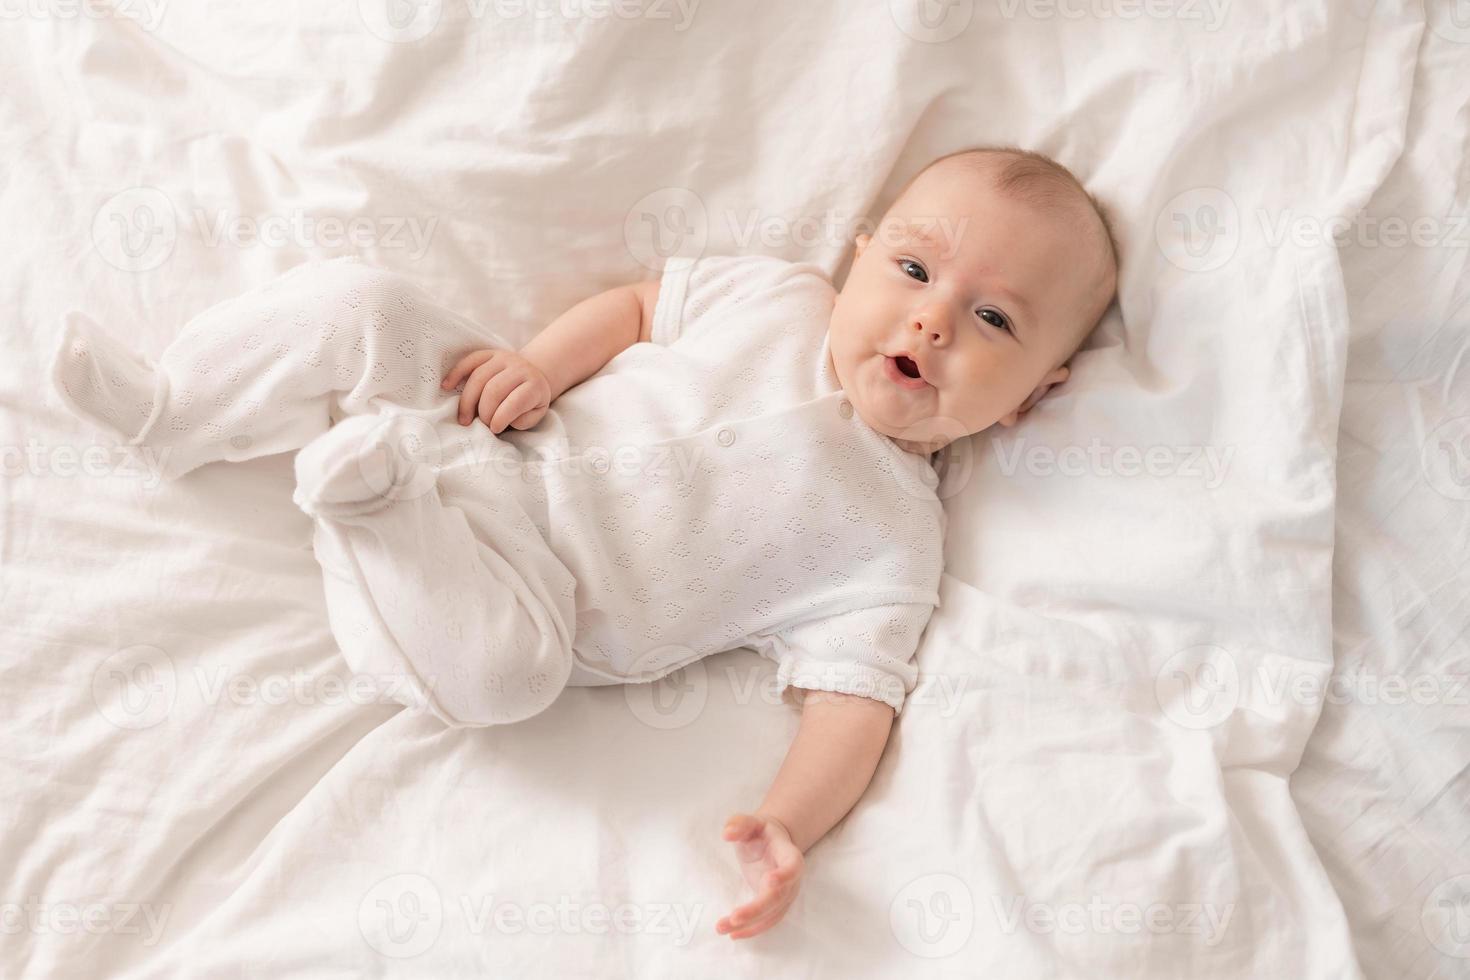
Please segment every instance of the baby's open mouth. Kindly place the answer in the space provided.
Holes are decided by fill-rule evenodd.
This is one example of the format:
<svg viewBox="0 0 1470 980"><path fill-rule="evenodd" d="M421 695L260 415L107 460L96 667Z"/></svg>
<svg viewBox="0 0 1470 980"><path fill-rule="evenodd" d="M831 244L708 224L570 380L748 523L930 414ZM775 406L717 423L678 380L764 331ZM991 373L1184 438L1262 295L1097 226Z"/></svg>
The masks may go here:
<svg viewBox="0 0 1470 980"><path fill-rule="evenodd" d="M913 392L927 391L933 386L924 378L916 360L908 354L886 355L883 369L885 377L901 389Z"/></svg>

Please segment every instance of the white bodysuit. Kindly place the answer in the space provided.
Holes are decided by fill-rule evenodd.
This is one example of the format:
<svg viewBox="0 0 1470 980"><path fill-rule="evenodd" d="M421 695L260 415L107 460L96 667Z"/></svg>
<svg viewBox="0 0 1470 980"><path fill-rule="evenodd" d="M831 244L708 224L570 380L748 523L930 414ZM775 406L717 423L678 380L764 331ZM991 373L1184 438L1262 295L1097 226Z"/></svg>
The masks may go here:
<svg viewBox="0 0 1470 980"><path fill-rule="evenodd" d="M509 723L543 711L565 686L651 681L712 653L748 645L776 662L782 698L811 687L877 698L899 710L918 679L913 654L938 598L944 522L933 465L862 423L831 372L826 337L835 291L817 267L764 257L672 259L663 273L652 341L627 348L590 379L564 393L529 432L456 424L457 395L437 385L457 358L480 346L511 347L485 328L442 308L409 281L349 259L309 264L192 319L154 365L133 354L84 317L70 316L52 368L55 384L70 407L128 444L152 447L170 479L215 460L240 460L298 448L296 502L313 518L333 631L354 671L383 678L385 694L457 726Z"/></svg>
<svg viewBox="0 0 1470 980"><path fill-rule="evenodd" d="M542 464L550 514L548 541L578 579L576 648L579 673L645 682L711 653L748 645L779 663L779 690L814 687L880 698L898 710L918 676L912 658L925 625L938 601L943 524L936 474L926 458L905 452L859 419L830 368L826 337L835 291L817 267L767 257L670 259L662 276L650 343L630 346L594 377L566 392L536 429L510 435L528 460L582 458L582 466Z"/></svg>

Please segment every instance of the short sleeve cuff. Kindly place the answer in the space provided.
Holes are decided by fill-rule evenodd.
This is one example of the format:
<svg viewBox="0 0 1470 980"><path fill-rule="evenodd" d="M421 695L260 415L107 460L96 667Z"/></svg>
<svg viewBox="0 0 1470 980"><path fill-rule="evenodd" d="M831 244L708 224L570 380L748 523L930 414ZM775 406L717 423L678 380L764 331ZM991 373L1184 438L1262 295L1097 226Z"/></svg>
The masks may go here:
<svg viewBox="0 0 1470 980"><path fill-rule="evenodd" d="M902 678L878 669L857 664L789 659L780 663L777 674L777 692L785 703L799 705L801 701L794 689L818 690L871 698L887 704L898 714L901 710L909 690Z"/></svg>
<svg viewBox="0 0 1470 980"><path fill-rule="evenodd" d="M678 338L682 324L684 307L691 274L696 258L684 256L674 256L667 259L660 281L659 295L656 303L650 335L650 342L666 346L671 344Z"/></svg>

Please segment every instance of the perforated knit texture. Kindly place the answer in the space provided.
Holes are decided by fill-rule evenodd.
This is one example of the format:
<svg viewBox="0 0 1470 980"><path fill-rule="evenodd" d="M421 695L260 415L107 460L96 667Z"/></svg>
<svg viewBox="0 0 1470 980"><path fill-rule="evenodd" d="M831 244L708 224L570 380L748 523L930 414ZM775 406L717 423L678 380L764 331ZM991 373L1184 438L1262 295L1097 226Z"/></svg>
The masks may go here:
<svg viewBox="0 0 1470 980"><path fill-rule="evenodd" d="M350 259L300 265L277 279L210 308L192 318L154 364L128 350L93 323L69 319L53 376L72 409L131 443L167 452L163 476L175 479L210 461L239 461L297 449L327 428L330 416L367 413L386 406L427 409L445 400L437 383L466 348L489 343L487 331L442 308L408 280Z"/></svg>
<svg viewBox="0 0 1470 980"><path fill-rule="evenodd" d="M137 445L166 451L164 476L175 477L216 460L242 460L316 444L297 464L379 450L360 425L327 429L333 419L399 412L430 420L433 446L417 455L437 472L434 491L381 508L352 506L359 491L316 475L306 494L339 507L302 506L315 516L333 629L355 670L408 677L428 693L429 709L449 724L494 724L526 717L548 705L567 682L571 661L597 677L647 681L718 651L749 645L778 661L781 689L813 687L879 698L899 710L918 673L911 659L938 598L944 519L928 459L904 452L858 419L827 364L826 332L834 291L817 268L773 259L716 257L670 264L661 284L653 344L636 344L558 400L536 429L493 436L481 423L462 430L451 418L457 396L437 386L453 361L475 347L506 345L485 329L454 315L399 277L346 260L310 265L195 317L152 366L83 321L70 322L53 370L57 384L77 412Z"/></svg>
<svg viewBox="0 0 1470 980"><path fill-rule="evenodd" d="M935 491L938 479L926 458L905 452L860 420L827 364L826 330L835 293L816 267L763 257L711 257L670 263L661 282L652 343L636 345L556 403L554 425L511 436L529 459L571 457L578 466L545 465L549 541L579 580L577 656L584 667L606 675L646 681L711 653L748 645L779 661L782 697L788 684L878 697L898 710L918 679L913 656L938 599L944 516Z"/></svg>
<svg viewBox="0 0 1470 980"><path fill-rule="evenodd" d="M205 311L185 325L154 366L83 317L70 317L51 369L57 389L77 413L134 446L154 451L163 477L174 479L210 462L243 460L297 449L297 503L316 520L315 551L325 573L329 617L345 659L358 673L379 679L385 697L428 710L450 726L516 722L544 710L565 686L572 665L576 580L548 548L536 522L545 518L521 479L518 452L482 425L461 429L452 418L458 395L440 390L439 382L456 359L474 348L507 345L493 334L442 307L404 278L347 259L299 266L284 276ZM387 452L394 454L391 482L366 480ZM415 492L373 502L373 493L406 487ZM430 479L413 479L416 468L429 468Z"/></svg>

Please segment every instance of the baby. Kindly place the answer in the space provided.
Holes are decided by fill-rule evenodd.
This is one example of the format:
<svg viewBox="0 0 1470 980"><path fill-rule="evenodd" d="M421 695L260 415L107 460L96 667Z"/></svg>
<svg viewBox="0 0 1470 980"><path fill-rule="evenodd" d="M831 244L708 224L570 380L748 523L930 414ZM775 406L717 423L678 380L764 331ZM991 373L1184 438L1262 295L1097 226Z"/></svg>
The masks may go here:
<svg viewBox="0 0 1470 980"><path fill-rule="evenodd" d="M780 697L802 710L798 734L761 805L724 825L754 897L717 922L718 932L745 939L776 925L798 893L804 855L864 793L918 672L912 658L938 599L945 522L932 455L953 440L1016 420L1069 374L1066 363L1111 302L1117 277L1114 241L1095 202L1068 171L1041 155L1003 147L953 153L928 165L899 195L872 235L858 235L854 263L840 294L815 266L762 257L671 259L659 279L612 289L575 305L517 351L399 277L345 258L306 266L195 317L152 364L78 314L69 315L52 369L55 387L72 410L152 457L166 479L207 464L297 450L295 501L312 519L332 630L351 668L380 681L385 695L458 727L514 723L542 712L567 687L651 681L716 652L749 646L776 662Z"/></svg>

